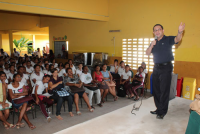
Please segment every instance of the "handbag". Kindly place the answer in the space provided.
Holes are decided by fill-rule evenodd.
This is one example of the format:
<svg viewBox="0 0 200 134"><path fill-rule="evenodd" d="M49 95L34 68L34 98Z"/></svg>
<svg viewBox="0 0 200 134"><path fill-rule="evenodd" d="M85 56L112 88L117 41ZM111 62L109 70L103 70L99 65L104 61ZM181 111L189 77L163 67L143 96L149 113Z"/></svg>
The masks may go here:
<svg viewBox="0 0 200 134"><path fill-rule="evenodd" d="M15 104L19 104L30 101L31 100L33 100L33 97L31 96L26 96L24 97L19 99L13 100Z"/></svg>
<svg viewBox="0 0 200 134"><path fill-rule="evenodd" d="M96 87L84 86L90 90L94 91L100 88ZM93 85L93 83L89 83L88 85Z"/></svg>
<svg viewBox="0 0 200 134"><path fill-rule="evenodd" d="M56 93L57 93L59 97L63 97L68 96L70 95L68 91L64 88L60 88L62 89L56 91Z"/></svg>

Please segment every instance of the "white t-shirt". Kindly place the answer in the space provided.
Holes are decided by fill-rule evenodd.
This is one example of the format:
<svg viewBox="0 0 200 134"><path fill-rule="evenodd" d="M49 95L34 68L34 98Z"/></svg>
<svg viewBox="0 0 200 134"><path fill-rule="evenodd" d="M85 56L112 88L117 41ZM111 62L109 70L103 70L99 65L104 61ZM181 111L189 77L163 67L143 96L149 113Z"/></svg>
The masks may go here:
<svg viewBox="0 0 200 134"><path fill-rule="evenodd" d="M123 79L127 79L126 80L130 77L131 77L132 73L131 75L131 71L128 71L126 74L125 70L122 74L123 75Z"/></svg>
<svg viewBox="0 0 200 134"><path fill-rule="evenodd" d="M34 73L36 72L33 72L30 77L30 79L32 87L34 87L35 84L34 83L32 80L35 79L37 81L42 81L44 75L41 71L39 75L39 76Z"/></svg>
<svg viewBox="0 0 200 134"><path fill-rule="evenodd" d="M7 71L4 67L3 71L7 74L11 72L10 71L9 68Z"/></svg>
<svg viewBox="0 0 200 134"><path fill-rule="evenodd" d="M76 73L76 69L74 65L73 64L72 71L74 75Z"/></svg>
<svg viewBox="0 0 200 134"><path fill-rule="evenodd" d="M143 72L138 76L143 77L143 81L141 85L143 85L145 78L145 73ZM138 72L135 74L138 75L140 73Z"/></svg>
<svg viewBox="0 0 200 134"><path fill-rule="evenodd" d="M125 72L125 68L121 68L121 65L118 69L118 73L120 76Z"/></svg>
<svg viewBox="0 0 200 134"><path fill-rule="evenodd" d="M11 72L7 74L5 75L7 75L7 79L11 78L9 79L13 80L13 76L16 72L13 74Z"/></svg>
<svg viewBox="0 0 200 134"><path fill-rule="evenodd" d="M114 72L115 74L115 68L114 66L110 66L110 72ZM115 67L117 68L119 67L117 66Z"/></svg>
<svg viewBox="0 0 200 134"><path fill-rule="evenodd" d="M33 68L35 64L32 60L31 63L31 64Z"/></svg>
<svg viewBox="0 0 200 134"><path fill-rule="evenodd" d="M15 94L16 93L23 93L23 89L24 83L20 82L19 83L19 87L15 88L14 88L12 84L10 84L8 85L8 89L13 90L11 91ZM13 100L23 98L25 96L21 96L18 98L13 99Z"/></svg>
<svg viewBox="0 0 200 134"><path fill-rule="evenodd" d="M58 66L57 62L56 64L55 62L54 68L57 68ZM52 62L52 64L53 64L53 63Z"/></svg>
<svg viewBox="0 0 200 134"><path fill-rule="evenodd" d="M52 75L52 73L51 72L47 70L45 70L41 71L45 74Z"/></svg>
<svg viewBox="0 0 200 134"><path fill-rule="evenodd" d="M7 80L6 78L5 83L8 84L8 79ZM0 82L1 83L2 83L1 79Z"/></svg>
<svg viewBox="0 0 200 134"><path fill-rule="evenodd" d="M86 73L82 73L80 77L80 80L84 83L86 84L91 83L92 79L92 77L90 73L84 74Z"/></svg>
<svg viewBox="0 0 200 134"><path fill-rule="evenodd" d="M22 79L21 77L21 82L24 83L25 87L26 86L28 85L27 80L29 79L29 75L25 74L24 73Z"/></svg>
<svg viewBox="0 0 200 134"><path fill-rule="evenodd" d="M82 70L77 69L76 72L77 76L78 74L79 76L80 77L82 73Z"/></svg>
<svg viewBox="0 0 200 134"><path fill-rule="evenodd" d="M14 53L14 57L19 57L20 55L21 54L17 51L15 52Z"/></svg>
<svg viewBox="0 0 200 134"><path fill-rule="evenodd" d="M58 76L61 77L62 76L63 78L65 73L67 76L66 70L64 67L59 73Z"/></svg>
<svg viewBox="0 0 200 134"><path fill-rule="evenodd" d="M44 83L41 81L36 81L36 83L34 87L33 88L32 94L35 94L35 88L38 84L37 94L42 94L45 89L48 88L48 83Z"/></svg>
<svg viewBox="0 0 200 134"><path fill-rule="evenodd" d="M31 73L35 70L34 69L33 67L27 68L29 67L26 67L26 71L29 73Z"/></svg>
<svg viewBox="0 0 200 134"><path fill-rule="evenodd" d="M147 70L148 69L144 69L143 73L144 72L146 75L148 73Z"/></svg>

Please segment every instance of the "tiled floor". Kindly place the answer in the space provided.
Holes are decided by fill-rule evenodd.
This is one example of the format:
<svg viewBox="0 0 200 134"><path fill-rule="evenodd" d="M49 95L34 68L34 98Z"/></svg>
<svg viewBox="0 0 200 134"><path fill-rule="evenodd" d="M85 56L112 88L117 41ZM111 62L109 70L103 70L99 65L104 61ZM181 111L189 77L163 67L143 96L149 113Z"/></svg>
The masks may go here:
<svg viewBox="0 0 200 134"><path fill-rule="evenodd" d="M94 109L96 110L92 113L89 112L85 103L84 101L83 104L83 109L79 104L82 115L80 116L76 115L75 112L75 104L73 108L73 112L75 115L74 117L70 117L67 111L67 103L66 106L66 112L63 111L63 107L61 110L61 114L64 119L65 120L60 121L56 119L55 114L53 116L51 113L52 121L49 123L47 123L46 119L45 119L38 108L37 113L37 118L33 119L31 113L28 114L28 116L30 120L37 128L33 130L30 130L27 125L25 128L20 128L18 131L16 128L7 130L6 131L0 122L0 134L49 134L54 133L72 126L83 122L99 116L113 111L126 106L133 103L134 101L131 99L123 98L119 98L118 101L114 102L112 96L110 95L108 95L108 101L105 103L104 103L102 108L98 107L99 106L94 105L96 109ZM11 123L12 121L12 117L11 115L8 121ZM15 116L15 124L17 121L17 116ZM151 96L149 95L151 94L147 94L147 97ZM55 111L55 107L54 105L54 109Z"/></svg>

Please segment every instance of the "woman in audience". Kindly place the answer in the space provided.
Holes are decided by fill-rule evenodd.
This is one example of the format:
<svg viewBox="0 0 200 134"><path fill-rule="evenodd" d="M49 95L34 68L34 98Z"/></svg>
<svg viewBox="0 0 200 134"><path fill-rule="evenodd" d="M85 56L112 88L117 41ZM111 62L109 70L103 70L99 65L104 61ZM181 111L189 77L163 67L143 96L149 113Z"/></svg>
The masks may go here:
<svg viewBox="0 0 200 134"><path fill-rule="evenodd" d="M99 65L96 65L95 67L95 71L94 71L92 76L93 80L98 86L101 92L101 98L102 96L101 102L104 103L105 102L104 99L108 93L109 89L108 85L106 83L103 79L103 75L100 71L100 69Z"/></svg>
<svg viewBox="0 0 200 134"><path fill-rule="evenodd" d="M125 71L125 65L124 61L121 61L120 63L120 67L118 69L118 73L120 76L121 78L121 76Z"/></svg>
<svg viewBox="0 0 200 134"><path fill-rule="evenodd" d="M6 73L9 84L10 83L11 83L13 79L13 75L17 72L15 72L15 68L14 65L10 65L10 71L7 75Z"/></svg>
<svg viewBox="0 0 200 134"><path fill-rule="evenodd" d="M59 72L59 76L62 76L64 78L66 75L67 77L66 69L69 68L69 64L70 63L66 62L63 69Z"/></svg>
<svg viewBox="0 0 200 134"><path fill-rule="evenodd" d="M81 113L78 106L79 98L80 97L82 97L86 103L88 107L90 112L92 112L95 110L90 106L88 97L86 93L85 92L84 87L83 89L83 84L80 80L78 76L74 74L73 73L71 68L69 68L65 71L67 72L67 77L64 78L64 82L65 86L69 86L69 89L70 87L72 93L74 93L74 103L75 101L77 115L81 115Z"/></svg>
<svg viewBox="0 0 200 134"><path fill-rule="evenodd" d="M24 84L26 88L26 89L30 89L31 88L30 79L29 81L29 76L26 74L24 74L24 68L26 67L22 66L19 66L18 69L18 73L20 76L21 77L21 81L20 82Z"/></svg>
<svg viewBox="0 0 200 134"><path fill-rule="evenodd" d="M142 62L141 66L143 67L144 71L143 71L145 74L146 76L148 72L147 73L146 64L145 62Z"/></svg>
<svg viewBox="0 0 200 134"><path fill-rule="evenodd" d="M101 72L103 75L103 80L105 81L109 88L109 92L113 95L114 99L115 102L118 98L116 94L115 87L116 86L112 79L112 76L110 72L105 69L107 69L107 65L105 63L102 67L103 70Z"/></svg>
<svg viewBox="0 0 200 134"><path fill-rule="evenodd" d="M31 66L31 62L29 61L27 61L26 66L26 71L31 75L34 70L35 69Z"/></svg>
<svg viewBox="0 0 200 134"><path fill-rule="evenodd" d="M133 80L133 82L136 81L137 81L137 84L133 83L132 82L133 85L132 89L128 91L130 92L129 93L133 94L133 92L136 96L135 100L134 98L135 101L139 100L139 97L137 91L136 93L136 89L143 87L145 76L144 70L142 66L141 65L138 69L138 71L135 76ZM142 88L141 94L143 94L143 90Z"/></svg>
<svg viewBox="0 0 200 134"><path fill-rule="evenodd" d="M36 65L38 64L34 65L34 72L31 74L30 79L32 87L34 87L36 82L37 81L41 81L42 80L44 75L40 70L40 65Z"/></svg>
<svg viewBox="0 0 200 134"><path fill-rule="evenodd" d="M101 100L101 95L100 91L98 87L94 82L93 84L93 80L92 77L90 73L88 73L88 67L86 66L83 67L83 72L80 76L80 79L83 84L84 88L85 88L85 92L89 94L89 100L91 107L95 109L96 108L92 105L92 101L93 95L95 92L97 96L97 105L101 107L102 107Z"/></svg>
<svg viewBox="0 0 200 134"><path fill-rule="evenodd" d="M41 111L46 118L49 123L51 121L51 117L48 115L46 110L45 107L44 103L48 104L47 105L46 109L47 108L48 108L53 105L53 101L50 99L49 98L49 97L42 96L43 92L46 92L44 93L48 92L47 87L48 89L48 83L50 79L50 75L44 75L43 80L41 81L36 81L36 83L33 89L32 94L33 97L36 103L36 104L40 106Z"/></svg>
<svg viewBox="0 0 200 134"><path fill-rule="evenodd" d="M16 100L24 97L29 94L28 93L23 83L19 82L21 81L21 76L19 74L14 74L13 79L13 80L12 84L9 84L8 87L9 95L12 100L13 107L14 107L19 110L20 110L20 112L17 124L16 123L17 129L18 129L25 126L25 124L21 122L23 117L24 121L25 120L31 130L35 129L36 127L30 122L26 113L27 106L28 102L25 102L20 104L16 104L15 101Z"/></svg>
<svg viewBox="0 0 200 134"><path fill-rule="evenodd" d="M78 68L76 71L76 75L78 75L79 79L81 75L83 70L82 69L83 66L82 63L79 63Z"/></svg>
<svg viewBox="0 0 200 134"><path fill-rule="evenodd" d="M47 62L45 65L45 69L43 71L44 75L48 75L46 74L50 75L52 74L49 70L49 64ZM53 66L53 65L52 64L52 66Z"/></svg>
<svg viewBox="0 0 200 134"><path fill-rule="evenodd" d="M52 75L50 80L49 83L49 88L50 86L49 93L54 95L50 97L50 99L54 99L54 103L55 102L57 103L56 108L56 116L58 120L63 120L63 119L60 115L61 113L60 112L62 105L63 101L67 100L68 102L68 110L71 117L73 117L74 116L72 112L73 97L72 97L70 93L69 96L60 97L56 92L60 90L62 88L64 88L63 79L62 77L58 77L58 73L57 69L53 69L52 71Z"/></svg>
<svg viewBox="0 0 200 134"><path fill-rule="evenodd" d="M3 123L3 126L6 128L4 129L14 128L15 126L15 125L8 123L7 120L9 116L9 109L12 105L11 103L7 101L6 96L6 85L2 83L2 88L0 88L2 94L0 94L0 98L2 98L0 102L0 119Z"/></svg>
<svg viewBox="0 0 200 134"><path fill-rule="evenodd" d="M73 74L77 73L76 72L76 69L72 62L72 59L69 59L68 62L70 66L70 67L72 70Z"/></svg>
<svg viewBox="0 0 200 134"><path fill-rule="evenodd" d="M126 65L125 67L125 71L121 74L120 83L122 87L123 85L124 90L128 96L128 91L131 89L132 85L130 84L131 76L131 72L128 70L130 70L129 65ZM131 96L128 97L131 98L135 95L131 95Z"/></svg>

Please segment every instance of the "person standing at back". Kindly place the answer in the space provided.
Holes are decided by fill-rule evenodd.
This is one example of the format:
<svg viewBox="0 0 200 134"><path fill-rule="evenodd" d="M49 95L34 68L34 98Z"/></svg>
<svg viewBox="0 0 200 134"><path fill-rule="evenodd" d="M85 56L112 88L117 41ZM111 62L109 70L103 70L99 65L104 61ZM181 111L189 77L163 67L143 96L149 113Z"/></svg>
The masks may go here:
<svg viewBox="0 0 200 134"><path fill-rule="evenodd" d="M147 56L148 55L153 54L154 65L153 74L153 92L155 104L157 108L157 110L156 111L152 111L149 113L156 114L157 114L157 119L163 119L166 114L167 114L169 101L169 97L171 81L172 74L173 68L171 61L175 60L174 59L172 51L172 47L174 44L178 44L178 43L182 38L182 34L185 28L185 24L181 23L178 29L178 33L177 36L165 36L163 26L159 24L156 24L153 28L153 32L156 38L155 39L157 40L152 41L149 47L146 51Z"/></svg>

